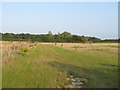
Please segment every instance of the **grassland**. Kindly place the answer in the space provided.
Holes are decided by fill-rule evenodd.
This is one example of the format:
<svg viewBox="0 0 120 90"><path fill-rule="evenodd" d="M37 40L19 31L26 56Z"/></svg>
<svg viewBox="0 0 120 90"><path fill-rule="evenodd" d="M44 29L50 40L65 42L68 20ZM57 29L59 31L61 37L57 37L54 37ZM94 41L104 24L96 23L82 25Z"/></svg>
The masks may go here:
<svg viewBox="0 0 120 90"><path fill-rule="evenodd" d="M10 60L6 62L3 62L2 71L3 69L2 78L2 82L3 88L61 88L71 83L67 80L69 74L75 77L85 78L89 81L81 87L84 88L113 88L118 87L118 45L113 43L102 43L96 44L98 43L92 44L72 43L63 43L63 45L61 48L61 43L57 43L56 45L53 43L39 43L31 49L26 56L23 56L19 54L15 54L13 57L15 58L10 58ZM77 47L76 51L75 49L75 44Z"/></svg>

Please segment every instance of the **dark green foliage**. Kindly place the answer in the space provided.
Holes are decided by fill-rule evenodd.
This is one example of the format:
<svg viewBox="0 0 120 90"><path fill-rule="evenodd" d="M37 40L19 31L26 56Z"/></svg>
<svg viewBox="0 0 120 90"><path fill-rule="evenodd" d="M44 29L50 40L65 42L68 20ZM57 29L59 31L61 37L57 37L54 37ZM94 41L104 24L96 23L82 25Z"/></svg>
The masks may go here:
<svg viewBox="0 0 120 90"><path fill-rule="evenodd" d="M102 40L98 38L94 37L88 37L84 36L72 35L71 33L67 32L60 33L53 35L51 31L49 31L48 34L28 34L28 33L26 34L22 33L18 34L10 33L0 33L0 36L2 36L2 40L5 41L21 41L34 42L32 43L37 42L64 42L62 43L66 42L70 43L68 42L75 43L88 43L92 44L90 43L103 42L118 42L117 38L116 40L111 39L113 40Z"/></svg>
<svg viewBox="0 0 120 90"><path fill-rule="evenodd" d="M109 43L107 42L112 43L118 43L120 39L120 38L118 39L109 39L101 40L101 42L104 42Z"/></svg>

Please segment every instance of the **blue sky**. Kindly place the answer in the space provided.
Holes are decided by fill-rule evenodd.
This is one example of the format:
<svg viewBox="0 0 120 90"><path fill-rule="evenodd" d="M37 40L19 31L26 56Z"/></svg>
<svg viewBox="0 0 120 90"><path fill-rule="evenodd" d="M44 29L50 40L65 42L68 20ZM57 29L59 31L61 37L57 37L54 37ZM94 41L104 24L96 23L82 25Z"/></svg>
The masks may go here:
<svg viewBox="0 0 120 90"><path fill-rule="evenodd" d="M61 33L65 31L67 31L73 34L88 36L92 36L97 37L102 39L106 39L117 38L118 36L118 3L116 2L17 2L19 3L11 2L4 2L3 5L3 30L2 32L22 33L28 33L41 34L45 34L49 32L47 31L52 31L53 33L54 34L59 32Z"/></svg>

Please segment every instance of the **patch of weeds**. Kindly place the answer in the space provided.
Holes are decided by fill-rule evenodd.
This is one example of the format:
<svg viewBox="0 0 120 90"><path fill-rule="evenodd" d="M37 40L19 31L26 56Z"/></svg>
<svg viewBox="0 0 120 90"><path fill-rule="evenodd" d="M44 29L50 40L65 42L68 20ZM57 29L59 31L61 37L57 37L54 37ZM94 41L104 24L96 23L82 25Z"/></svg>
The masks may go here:
<svg viewBox="0 0 120 90"><path fill-rule="evenodd" d="M37 46L37 43L35 43L34 46Z"/></svg>
<svg viewBox="0 0 120 90"><path fill-rule="evenodd" d="M19 54L24 56L28 54L26 53L32 49L25 48L21 48Z"/></svg>
<svg viewBox="0 0 120 90"><path fill-rule="evenodd" d="M33 47L33 45L29 45L29 47Z"/></svg>
<svg viewBox="0 0 120 90"><path fill-rule="evenodd" d="M35 47L33 46L36 46L36 44L32 45L33 44L29 45L29 49L30 47L31 49Z"/></svg>
<svg viewBox="0 0 120 90"><path fill-rule="evenodd" d="M93 49L91 50L100 51L107 51L109 50L101 49Z"/></svg>

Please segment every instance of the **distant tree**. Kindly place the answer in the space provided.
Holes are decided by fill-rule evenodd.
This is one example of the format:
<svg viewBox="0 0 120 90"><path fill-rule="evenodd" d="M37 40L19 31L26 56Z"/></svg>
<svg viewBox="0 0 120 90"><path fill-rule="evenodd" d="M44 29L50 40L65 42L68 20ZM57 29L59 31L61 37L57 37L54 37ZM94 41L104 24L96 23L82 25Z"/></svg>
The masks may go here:
<svg viewBox="0 0 120 90"><path fill-rule="evenodd" d="M61 35L61 39L63 39L66 43L68 41L69 42L72 36L71 33L67 32L62 32L64 33L61 33L60 37Z"/></svg>
<svg viewBox="0 0 120 90"><path fill-rule="evenodd" d="M53 42L54 41L54 37L51 31L49 31L47 35L48 36L48 40L49 42Z"/></svg>
<svg viewBox="0 0 120 90"><path fill-rule="evenodd" d="M71 43L72 42L81 42L81 36L76 35L72 35Z"/></svg>
<svg viewBox="0 0 120 90"><path fill-rule="evenodd" d="M58 33L57 38L57 39L59 43L61 38L60 34L61 33Z"/></svg>
<svg viewBox="0 0 120 90"><path fill-rule="evenodd" d="M81 40L83 43L87 43L88 42L88 38L84 36L83 37L82 35Z"/></svg>

